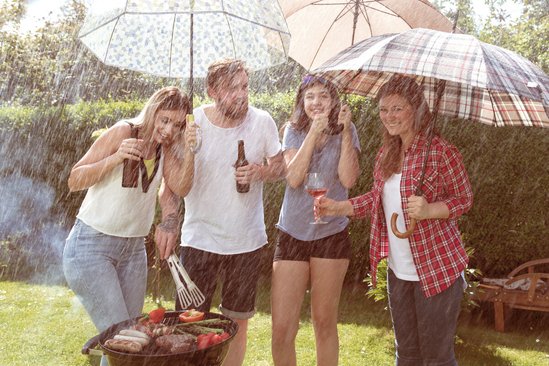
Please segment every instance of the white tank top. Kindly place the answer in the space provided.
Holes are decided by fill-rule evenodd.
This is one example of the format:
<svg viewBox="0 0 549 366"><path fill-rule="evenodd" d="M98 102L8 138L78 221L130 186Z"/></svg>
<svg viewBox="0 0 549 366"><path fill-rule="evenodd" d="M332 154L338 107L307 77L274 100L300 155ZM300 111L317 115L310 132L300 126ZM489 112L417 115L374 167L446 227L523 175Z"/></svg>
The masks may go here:
<svg viewBox="0 0 549 366"><path fill-rule="evenodd" d="M388 229L389 248L388 265L394 273L397 278L408 281L419 281L419 280L410 247L410 243L408 239L401 239L395 236L390 228L391 227L390 220L393 212L398 213L397 226L403 232L405 228L404 216L401 203L400 184L402 174L393 174L384 184L382 199L383 208Z"/></svg>
<svg viewBox="0 0 549 366"><path fill-rule="evenodd" d="M121 186L122 179L123 163L117 166L99 182L89 188L80 208L77 218L96 230L108 235L123 237L139 237L148 235L154 219L157 193L163 174L163 154L160 159L158 170L145 194L142 189L142 178L140 173L138 187L134 188L125 188Z"/></svg>

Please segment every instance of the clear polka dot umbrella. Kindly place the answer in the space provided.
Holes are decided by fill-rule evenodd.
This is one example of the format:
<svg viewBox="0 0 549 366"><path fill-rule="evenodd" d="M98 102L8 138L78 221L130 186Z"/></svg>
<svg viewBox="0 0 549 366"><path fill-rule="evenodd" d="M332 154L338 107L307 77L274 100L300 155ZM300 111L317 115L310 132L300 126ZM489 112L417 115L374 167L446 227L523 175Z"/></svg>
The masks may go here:
<svg viewBox="0 0 549 366"><path fill-rule="evenodd" d="M167 0L93 0L79 33L80 40L105 64L159 76L182 78L205 77L208 65L214 61L225 57L243 59L251 70L260 70L286 61L289 47L290 35L280 7L276 0L187 0L181 1Z"/></svg>

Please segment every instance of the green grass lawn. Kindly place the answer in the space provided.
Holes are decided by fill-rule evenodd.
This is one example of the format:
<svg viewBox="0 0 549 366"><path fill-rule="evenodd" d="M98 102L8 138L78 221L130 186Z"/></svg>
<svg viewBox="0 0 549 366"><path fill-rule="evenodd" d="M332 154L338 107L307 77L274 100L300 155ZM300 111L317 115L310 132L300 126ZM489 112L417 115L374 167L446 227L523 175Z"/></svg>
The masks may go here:
<svg viewBox="0 0 549 366"><path fill-rule="evenodd" d="M0 282L0 366L42 366L87 366L96 364L88 357L80 354L81 346L97 332L80 304L68 288L61 286L33 285L21 282ZM527 312L514 314L505 334L494 332L490 314L483 314L482 318L465 314L460 320L456 349L458 361L461 366L502 365L549 366L549 314ZM380 303L375 303L364 295L366 289L361 286L354 289L345 289L341 304L340 327L340 365L348 366L363 365L394 365L394 350L389 314ZM270 325L268 283L260 293L257 304L258 314L250 321L249 342L245 365L254 366L272 365L270 353ZM304 307L296 346L299 366L315 366L313 332L308 309ZM145 310L153 309L154 303L148 297ZM173 308L173 301L167 301L163 304L168 308Z"/></svg>

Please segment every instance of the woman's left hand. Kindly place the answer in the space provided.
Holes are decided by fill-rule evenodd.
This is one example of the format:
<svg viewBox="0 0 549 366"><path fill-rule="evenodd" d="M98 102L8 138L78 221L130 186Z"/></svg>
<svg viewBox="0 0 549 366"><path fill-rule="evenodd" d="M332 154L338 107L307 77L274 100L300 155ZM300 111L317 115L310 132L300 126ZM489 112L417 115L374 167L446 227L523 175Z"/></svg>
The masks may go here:
<svg viewBox="0 0 549 366"><path fill-rule="evenodd" d="M347 104L343 103L342 102L338 117L338 124L342 124L344 126L344 130L348 129L351 123L351 119L352 115L350 108Z"/></svg>
<svg viewBox="0 0 549 366"><path fill-rule="evenodd" d="M407 212L410 217L417 220L421 220L430 218L429 205L427 201L424 196L418 196L412 195L408 197L408 207Z"/></svg>

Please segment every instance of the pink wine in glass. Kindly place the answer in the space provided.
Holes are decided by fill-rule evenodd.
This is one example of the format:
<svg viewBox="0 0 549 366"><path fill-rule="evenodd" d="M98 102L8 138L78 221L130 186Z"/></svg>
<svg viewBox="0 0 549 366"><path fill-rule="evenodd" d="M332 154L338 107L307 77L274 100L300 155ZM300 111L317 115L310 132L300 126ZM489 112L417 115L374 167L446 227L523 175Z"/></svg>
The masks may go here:
<svg viewBox="0 0 549 366"><path fill-rule="evenodd" d="M315 198L320 198L326 195L326 194L328 190L324 188L316 188L314 189L307 189L308 194Z"/></svg>
<svg viewBox="0 0 549 366"><path fill-rule="evenodd" d="M305 189L308 193L310 195L316 200L321 198L321 197L325 196L328 190L325 183L323 176L319 173L308 173L306 178L305 185ZM322 219L313 209L314 215L314 221L310 224L327 224L327 222L322 220Z"/></svg>

